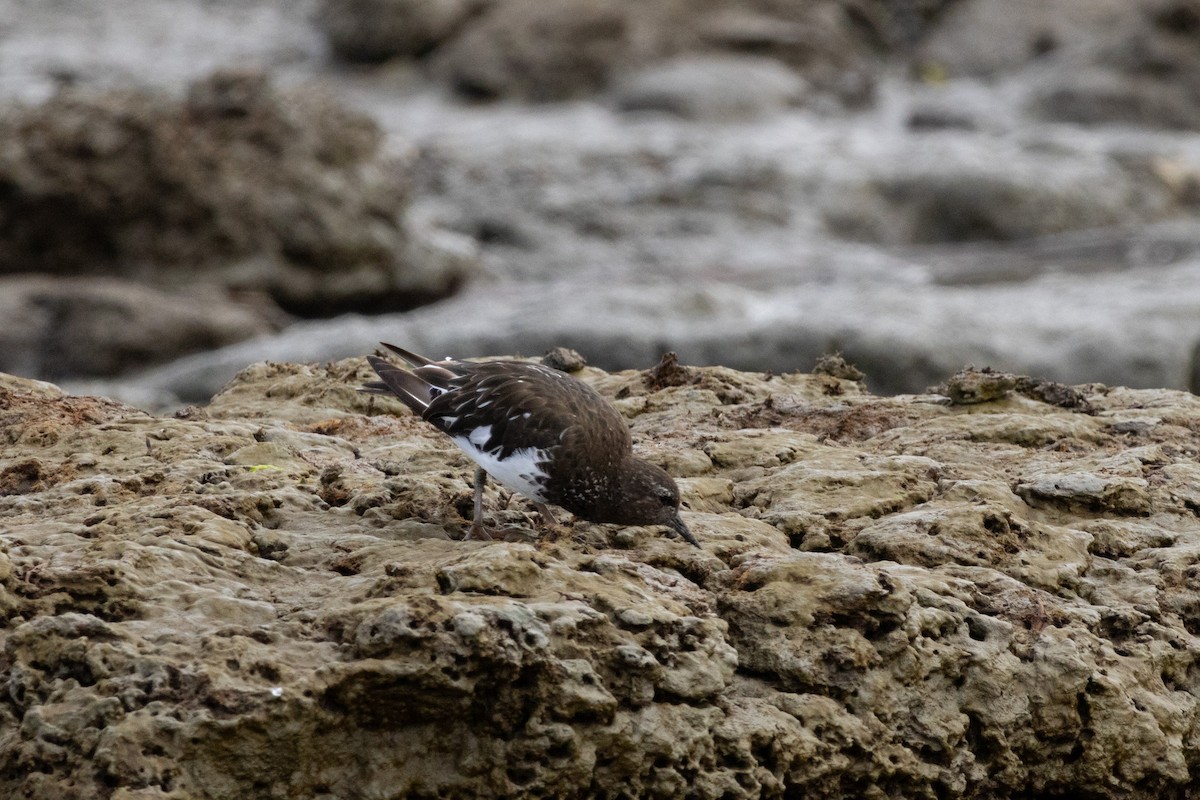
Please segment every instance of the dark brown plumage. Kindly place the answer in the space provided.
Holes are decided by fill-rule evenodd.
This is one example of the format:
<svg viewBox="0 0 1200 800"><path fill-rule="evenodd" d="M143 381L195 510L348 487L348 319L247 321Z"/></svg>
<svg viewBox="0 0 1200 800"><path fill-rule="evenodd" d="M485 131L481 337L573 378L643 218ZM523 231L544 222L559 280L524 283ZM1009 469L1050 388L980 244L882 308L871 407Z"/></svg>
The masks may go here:
<svg viewBox="0 0 1200 800"><path fill-rule="evenodd" d="M476 476L474 535L482 536L482 491L485 471L509 488L531 498L549 519L554 520L545 504L558 505L581 518L595 522L635 525L667 525L693 545L699 545L679 516L679 491L674 481L663 469L633 456L631 435L624 419L613 406L589 386L561 372L539 365L513 361L465 362L451 360L435 362L392 345L383 344L411 364L407 369L372 355L367 358L382 380L365 385L363 391L397 396L417 414L448 435L481 466Z"/></svg>

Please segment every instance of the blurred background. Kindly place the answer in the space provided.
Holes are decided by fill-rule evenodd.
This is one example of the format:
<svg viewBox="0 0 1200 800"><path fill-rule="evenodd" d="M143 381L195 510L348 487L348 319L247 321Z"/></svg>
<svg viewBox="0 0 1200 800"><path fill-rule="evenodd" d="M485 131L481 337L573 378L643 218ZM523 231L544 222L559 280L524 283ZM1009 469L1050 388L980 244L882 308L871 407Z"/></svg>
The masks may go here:
<svg viewBox="0 0 1200 800"><path fill-rule="evenodd" d="M565 344L603 368L649 367L668 349L683 362L772 371L809 370L821 354L840 350L879 392L920 392L970 363L1056 380L1200 389L1200 0L104 0L0 0L0 369L154 408L204 401L243 366L256 360L321 361L370 352L380 338L435 357L538 353Z"/></svg>

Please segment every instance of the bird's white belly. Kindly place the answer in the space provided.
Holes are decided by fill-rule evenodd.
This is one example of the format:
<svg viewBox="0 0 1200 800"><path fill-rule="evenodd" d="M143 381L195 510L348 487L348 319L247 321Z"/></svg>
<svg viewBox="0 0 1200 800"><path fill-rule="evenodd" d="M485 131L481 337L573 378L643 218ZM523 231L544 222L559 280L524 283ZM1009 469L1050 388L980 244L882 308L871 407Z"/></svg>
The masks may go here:
<svg viewBox="0 0 1200 800"><path fill-rule="evenodd" d="M546 451L535 448L524 448L516 450L507 458L502 460L498 457L498 451L484 451L466 436L455 436L452 440L494 479L508 488L540 503L547 502L543 488L548 474L538 465L546 459Z"/></svg>

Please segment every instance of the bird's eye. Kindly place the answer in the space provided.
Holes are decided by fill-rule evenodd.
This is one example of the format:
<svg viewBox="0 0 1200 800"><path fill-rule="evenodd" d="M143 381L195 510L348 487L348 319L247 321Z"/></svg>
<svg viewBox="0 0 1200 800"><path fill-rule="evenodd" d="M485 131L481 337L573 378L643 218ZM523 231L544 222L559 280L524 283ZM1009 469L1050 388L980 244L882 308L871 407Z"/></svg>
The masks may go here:
<svg viewBox="0 0 1200 800"><path fill-rule="evenodd" d="M676 504L676 502L674 495L668 491L665 490L659 493L660 502L666 506L672 506Z"/></svg>

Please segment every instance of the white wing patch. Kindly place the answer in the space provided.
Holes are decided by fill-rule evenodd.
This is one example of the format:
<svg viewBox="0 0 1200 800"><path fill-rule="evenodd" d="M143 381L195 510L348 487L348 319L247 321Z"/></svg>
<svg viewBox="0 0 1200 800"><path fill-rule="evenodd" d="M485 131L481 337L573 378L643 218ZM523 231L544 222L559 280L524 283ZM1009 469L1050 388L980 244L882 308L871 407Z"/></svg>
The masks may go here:
<svg viewBox="0 0 1200 800"><path fill-rule="evenodd" d="M467 438L470 444L477 449L482 448L491 437L492 429L492 425L485 425L476 428L471 431Z"/></svg>
<svg viewBox="0 0 1200 800"><path fill-rule="evenodd" d="M453 441L494 479L508 488L540 503L545 503L544 486L548 475L540 466L546 459L546 450L531 447L514 450L508 458L501 460L498 456L499 450L485 451L480 448L490 437L490 426L483 426L472 431L469 438L465 436L453 436Z"/></svg>

